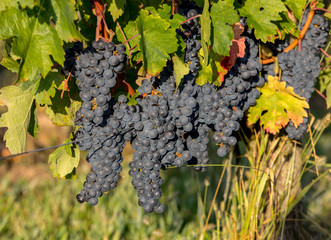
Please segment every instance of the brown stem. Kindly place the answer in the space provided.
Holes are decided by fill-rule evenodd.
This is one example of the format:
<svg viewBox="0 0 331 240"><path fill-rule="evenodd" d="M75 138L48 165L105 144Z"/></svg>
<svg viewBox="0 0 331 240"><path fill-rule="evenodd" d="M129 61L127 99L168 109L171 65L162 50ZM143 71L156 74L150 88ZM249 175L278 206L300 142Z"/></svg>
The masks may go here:
<svg viewBox="0 0 331 240"><path fill-rule="evenodd" d="M276 57L273 57L269 59L260 59L260 63L264 65L267 64L271 63L275 61Z"/></svg>
<svg viewBox="0 0 331 240"><path fill-rule="evenodd" d="M198 15L197 15L187 19L184 21L180 23L182 25L187 22L193 19L197 18L201 16L201 14L200 14Z"/></svg>
<svg viewBox="0 0 331 240"><path fill-rule="evenodd" d="M286 52L287 52L293 49L297 46L298 42L298 39L296 39L283 51Z"/></svg>
<svg viewBox="0 0 331 240"><path fill-rule="evenodd" d="M57 63L52 66L50 67L53 69L58 67L62 65L59 64Z"/></svg>
<svg viewBox="0 0 331 240"><path fill-rule="evenodd" d="M132 87L128 82L125 81L127 80L123 80L121 84L121 85L131 96L132 97L135 93L135 91Z"/></svg>
<svg viewBox="0 0 331 240"><path fill-rule="evenodd" d="M325 100L327 100L327 98L319 91L315 88L315 91Z"/></svg>
<svg viewBox="0 0 331 240"><path fill-rule="evenodd" d="M314 11L319 10L324 11L328 13L331 13L331 11L327 10L328 9L318 8L313 8Z"/></svg>
<svg viewBox="0 0 331 240"><path fill-rule="evenodd" d="M131 95L131 97L135 94L135 90L132 87L128 82L126 82L125 78L125 74L123 73L119 74L118 73L116 84L112 90L111 93L111 95L115 95L114 94L117 88L121 86L123 89Z"/></svg>
<svg viewBox="0 0 331 240"><path fill-rule="evenodd" d="M329 58L331 58L331 56L327 54L325 50L321 48L319 49Z"/></svg>
<svg viewBox="0 0 331 240"><path fill-rule="evenodd" d="M131 59L132 53L134 49L139 45L137 44L132 48L130 49L129 54L129 59Z"/></svg>
<svg viewBox="0 0 331 240"><path fill-rule="evenodd" d="M137 34L133 36L124 42L123 44L125 44L135 38L139 36L140 34L141 33L137 33Z"/></svg>
<svg viewBox="0 0 331 240"><path fill-rule="evenodd" d="M178 13L179 0L172 0L172 15L175 15L173 14Z"/></svg>
<svg viewBox="0 0 331 240"><path fill-rule="evenodd" d="M103 32L103 37L105 37L105 39L109 39L111 41L113 37L116 34L110 29L108 29L104 14L105 10L104 5L103 5L101 0L93 0L95 5L96 13L97 17L101 16L102 22L103 23L101 31ZM110 37L108 35L109 33Z"/></svg>
<svg viewBox="0 0 331 240"><path fill-rule="evenodd" d="M130 49L130 47L128 43L127 39L119 23L117 22L116 22L118 27L119 27L120 30L124 38L125 42L126 46L127 44L127 49Z"/></svg>
<svg viewBox="0 0 331 240"><path fill-rule="evenodd" d="M65 90L69 90L68 87L68 83L69 79L71 76L73 69L72 67L71 71L70 71L68 76L64 82L62 91L61 95L61 99L63 99L64 92Z"/></svg>

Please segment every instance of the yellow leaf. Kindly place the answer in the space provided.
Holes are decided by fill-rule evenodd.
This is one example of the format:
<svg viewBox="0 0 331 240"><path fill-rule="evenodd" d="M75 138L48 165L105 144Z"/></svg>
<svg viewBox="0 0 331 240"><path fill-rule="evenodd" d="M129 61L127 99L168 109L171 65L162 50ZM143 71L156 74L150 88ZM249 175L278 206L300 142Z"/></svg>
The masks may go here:
<svg viewBox="0 0 331 240"><path fill-rule="evenodd" d="M291 120L296 128L303 122L303 118L308 116L306 111L309 107L308 102L307 104L306 99L295 94L292 87L286 87L286 83L279 80L279 78L277 77L268 76L268 82L263 87L259 88L261 95L259 99L257 100L257 104L249 109L248 120L249 124L253 124L257 122L258 119L260 119L260 124L265 128L267 132L274 134L278 133L280 129L284 127L288 124L290 120Z"/></svg>

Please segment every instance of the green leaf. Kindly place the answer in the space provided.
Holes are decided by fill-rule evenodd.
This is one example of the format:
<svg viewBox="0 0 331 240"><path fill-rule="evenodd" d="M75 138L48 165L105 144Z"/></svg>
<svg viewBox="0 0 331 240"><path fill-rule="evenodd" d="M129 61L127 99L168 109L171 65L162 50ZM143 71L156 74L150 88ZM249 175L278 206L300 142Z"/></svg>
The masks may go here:
<svg viewBox="0 0 331 240"><path fill-rule="evenodd" d="M0 3L0 11L2 11L6 9L7 8L14 7L18 9L21 8L27 8L25 7L33 8L35 0L22 0L18 1L12 0L1 0Z"/></svg>
<svg viewBox="0 0 331 240"><path fill-rule="evenodd" d="M91 5L91 1L89 0L76 0L76 4L75 6L77 10L76 11L80 13L80 19L81 20L77 21L77 26L79 27L80 31L81 34L88 39L93 39L95 38L97 18L92 12Z"/></svg>
<svg viewBox="0 0 331 240"><path fill-rule="evenodd" d="M80 107L81 106L81 102L76 101L67 99L66 94L62 100L60 96L61 96L62 91L57 90L54 98L52 98L52 105L47 106L46 111L47 114L50 118L53 124L59 126L70 126L75 127L74 121L75 117L75 114Z"/></svg>
<svg viewBox="0 0 331 240"><path fill-rule="evenodd" d="M196 83L201 86L208 82L215 85L215 86L219 86L221 83L220 75L219 75L223 70L222 65L221 67L220 61L217 57L217 55L212 52L211 53L211 60L207 66L205 63L205 59L203 55L203 51L199 50L199 59L201 64L201 68L198 73L198 75L196 78Z"/></svg>
<svg viewBox="0 0 331 240"><path fill-rule="evenodd" d="M28 133L35 138L37 138L37 135L39 131L38 119L37 116L36 103L34 100L31 109L31 114L32 112L30 119L28 129Z"/></svg>
<svg viewBox="0 0 331 240"><path fill-rule="evenodd" d="M296 1L290 0L284 0L285 6L286 4L289 8L294 14L297 19L300 19L303 11L306 5L307 0L294 0Z"/></svg>
<svg viewBox="0 0 331 240"><path fill-rule="evenodd" d="M257 39L261 39L263 42L267 42L269 38L277 33L277 26L273 21L281 20L279 13L283 11L287 11L287 10L284 4L281 0L246 0L244 6L239 11L241 16L247 17L247 23L250 29L255 29L255 35ZM273 41L275 39L270 39Z"/></svg>
<svg viewBox="0 0 331 240"><path fill-rule="evenodd" d="M257 104L249 109L248 120L248 124L255 124L260 117L260 124L263 125L267 132L274 134L278 133L281 128L286 126L291 119L296 128L303 122L303 117L307 117L307 112L304 108L308 109L309 106L305 99L295 94L292 87L286 87L286 82L280 82L277 77L273 77L269 75L268 78L268 82L263 87L259 88L261 95L257 100Z"/></svg>
<svg viewBox="0 0 331 240"><path fill-rule="evenodd" d="M176 87L178 87L180 85L181 81L184 77L185 75L189 74L190 70L188 66L175 54L172 58L173 61L174 73L176 83Z"/></svg>
<svg viewBox="0 0 331 240"><path fill-rule="evenodd" d="M126 4L126 0L107 0L108 4L109 5L108 10L110 13L113 19L113 21L116 21L119 17L123 15L125 6Z"/></svg>
<svg viewBox="0 0 331 240"><path fill-rule="evenodd" d="M209 62L209 51L208 46L210 46L211 42L211 21L209 11L209 0L205 0L203 11L201 18L201 43L203 51L203 54L205 58L205 66L207 66Z"/></svg>
<svg viewBox="0 0 331 240"><path fill-rule="evenodd" d="M63 178L72 173L77 167L79 163L80 157L80 152L76 145L71 144L69 145L71 150L72 151L66 151L66 146L62 146L56 149L53 153L49 155L49 159L48 161L50 165L50 168L53 173L53 176L59 178ZM63 143L67 143L71 141L70 137Z"/></svg>
<svg viewBox="0 0 331 240"><path fill-rule="evenodd" d="M204 0L196 0L194 1L197 5L198 6L202 8L204 5Z"/></svg>
<svg viewBox="0 0 331 240"><path fill-rule="evenodd" d="M167 4L164 4L160 7L162 8L157 9L157 13L162 19L169 20L171 18L172 12L172 8L171 6Z"/></svg>
<svg viewBox="0 0 331 240"><path fill-rule="evenodd" d="M23 91L20 87L14 86L10 86L0 89L0 103L7 105L8 111L2 114L0 121L0 127L4 127L8 128L4 136L4 141L6 141L6 145L12 154L16 154L25 151L26 143L27 133L31 118L31 108L34 102L33 95L31 89L33 88Z"/></svg>
<svg viewBox="0 0 331 240"><path fill-rule="evenodd" d="M177 39L179 43L178 50L177 48L176 54L183 62L185 59L186 44L183 39L180 35L177 35Z"/></svg>
<svg viewBox="0 0 331 240"><path fill-rule="evenodd" d="M296 24L291 20L289 18L287 14L288 13L282 12L280 15L282 19L281 21L275 21L275 22L279 29L282 34L281 39L285 39L286 35L290 34L296 37L299 37L300 32L299 31Z"/></svg>
<svg viewBox="0 0 331 240"><path fill-rule="evenodd" d="M50 70L52 65L53 65L52 58L60 64L63 64L65 52L62 48L62 42L54 28L47 24L50 19L40 19L32 15L28 17L27 12L13 8L10 8L0 14L0 38L5 39L13 38L11 55L21 59L20 64L19 73L18 71L19 80L26 79L33 80L39 71L44 78Z"/></svg>
<svg viewBox="0 0 331 240"><path fill-rule="evenodd" d="M148 11L142 9L138 18L136 22L138 30L141 36L139 44L139 49L143 55L143 65L144 71L151 75L156 75L160 73L164 66L166 66L166 61L170 58L169 54L177 51L178 46L175 29L171 29L169 23L158 16L149 15Z"/></svg>
<svg viewBox="0 0 331 240"><path fill-rule="evenodd" d="M136 25L134 21L129 21L125 26L124 28L121 26L125 36L125 39L120 29L116 24L116 36L119 41L123 43L124 43L126 40L131 39L128 43L130 47L131 48L132 48L138 44L140 40L140 35L137 36L138 32L136 28ZM127 48L126 51L128 55L130 50L130 49ZM135 48L135 51L138 51L138 48Z"/></svg>
<svg viewBox="0 0 331 240"><path fill-rule="evenodd" d="M52 105L52 98L54 98L56 93L56 89L62 82L64 80L62 75L59 73L54 72L50 72L45 78L40 79L39 83L37 84L37 88L35 94L35 98L38 104L45 105Z"/></svg>
<svg viewBox="0 0 331 240"><path fill-rule="evenodd" d="M51 0L50 3L55 13L54 19L56 26L56 30L61 39L65 41L76 41L81 40L84 38L80 33L76 27L74 23L74 21L78 19L77 15L75 12L75 5L74 7L75 1L73 0L65 0L67 1L59 0Z"/></svg>
<svg viewBox="0 0 331 240"><path fill-rule="evenodd" d="M181 27L181 23L185 21L187 19L183 16L178 14L175 14L174 16L173 14L173 18L170 20L170 24L172 28L179 28Z"/></svg>
<svg viewBox="0 0 331 240"><path fill-rule="evenodd" d="M131 105L136 105L137 103L137 101L135 99L141 94L138 92L136 92L131 98L130 94L127 95L129 96L127 96L129 100L127 104L130 106Z"/></svg>
<svg viewBox="0 0 331 240"><path fill-rule="evenodd" d="M1 65L5 67L9 70L16 73L19 71L19 63L10 57L8 56L4 56L1 62L0 63Z"/></svg>
<svg viewBox="0 0 331 240"><path fill-rule="evenodd" d="M230 47L234 38L234 34L233 29L231 25L239 21L239 17L236 10L234 10L233 1L221 1L212 6L210 15L212 19L213 33L212 40L213 38L213 50L220 55L224 56L228 56L229 54Z"/></svg>

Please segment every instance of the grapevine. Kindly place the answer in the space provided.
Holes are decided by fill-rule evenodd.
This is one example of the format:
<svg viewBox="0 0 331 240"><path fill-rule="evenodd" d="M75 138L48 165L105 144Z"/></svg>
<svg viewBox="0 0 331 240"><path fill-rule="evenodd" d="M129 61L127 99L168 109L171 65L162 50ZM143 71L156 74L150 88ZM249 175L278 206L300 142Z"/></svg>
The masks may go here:
<svg viewBox="0 0 331 240"><path fill-rule="evenodd" d="M128 163L132 185L138 196L138 204L147 213L163 213L166 207L162 202L162 171L174 167L193 166L194 171L205 172L210 161L208 151L212 145L220 159L239 152L239 141L252 150L252 142L265 134L270 134L270 139L286 139L290 144L305 143L305 137L312 138L309 116L309 101L316 92L331 106L329 87L316 89L322 83L321 72L329 67L327 51L330 23L324 14L328 12L319 1L301 1L295 4L290 1L273 0L269 1L204 1L178 0L153 2L128 0L120 2L114 0L74 1L56 5L57 0L49 0L55 11L48 16L45 10L48 4L20 1L13 3L0 3L0 25L5 27L0 30L0 38L6 43L1 64L17 74L17 81L11 86L0 89L1 105L7 105L8 111L0 116L0 127L8 127L4 139L11 154L19 154L25 151L27 133L36 138L38 131L36 107L43 106L54 125L72 126L72 134L65 142L70 147L60 146L49 158L54 177L63 178L72 176L78 166L81 151L87 152L86 161L92 166L81 189L75 199L80 203L88 202L92 206L98 204L100 198L118 186L122 171ZM132 159L123 159L122 153L127 143L135 150ZM16 110L26 118L15 118ZM204 232L210 217L211 209L206 220ZM17 24L10 24L11 19L17 19ZM58 159L64 156L63 167ZM321 69L321 62L327 66Z"/></svg>

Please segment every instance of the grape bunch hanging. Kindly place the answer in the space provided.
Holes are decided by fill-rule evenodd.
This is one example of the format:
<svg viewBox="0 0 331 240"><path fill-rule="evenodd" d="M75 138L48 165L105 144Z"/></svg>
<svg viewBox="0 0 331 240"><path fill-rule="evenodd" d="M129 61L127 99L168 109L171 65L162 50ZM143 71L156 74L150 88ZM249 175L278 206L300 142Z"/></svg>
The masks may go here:
<svg viewBox="0 0 331 240"><path fill-rule="evenodd" d="M76 197L79 203L88 202L95 206L103 193L115 188L120 178L123 148L128 141L134 150L133 158L129 165L129 174L132 178L132 184L138 194L138 203L147 213L154 212L160 213L164 211L164 206L159 202L163 180L160 175L160 170L172 166L181 167L187 164L195 165L195 171L205 171L208 158L207 145L209 141L209 133L213 131L212 140L218 146L217 155L223 158L237 142L236 134L246 111L255 104L260 95L258 88L264 84L267 74L272 74L270 70L274 68L273 64L262 66L259 59L259 44L254 35L254 31L248 29L243 17L239 23L245 28L243 34L246 48L244 57L237 59L234 65L225 76L221 85L217 86L207 83L201 86L195 82L200 64L198 53L201 48L200 38L201 28L196 17L202 10L189 2L184 6L180 6L179 12L189 20L182 25L184 30L177 29L177 33L186 43L185 60L190 70L177 88L172 61L168 61L166 66L158 76L143 80L138 89L139 96L135 105L128 104L128 98L124 95L114 98L115 89L123 79L128 59L124 45L105 41L101 39L93 42L91 46L84 49L81 43L77 43L66 51L65 74L75 76L83 104L76 114L75 124L81 128L74 134L79 148L88 152L86 159L91 164L91 171L87 176L83 188ZM319 48L325 46L328 29L327 23L322 15L316 14L302 43L301 51L293 50L278 55L279 65L283 72L282 81L293 87L297 95L310 99L319 71ZM285 128L290 138L301 138L306 129L307 118L297 129L291 123ZM289 43L285 41L275 41L274 49L283 50Z"/></svg>

